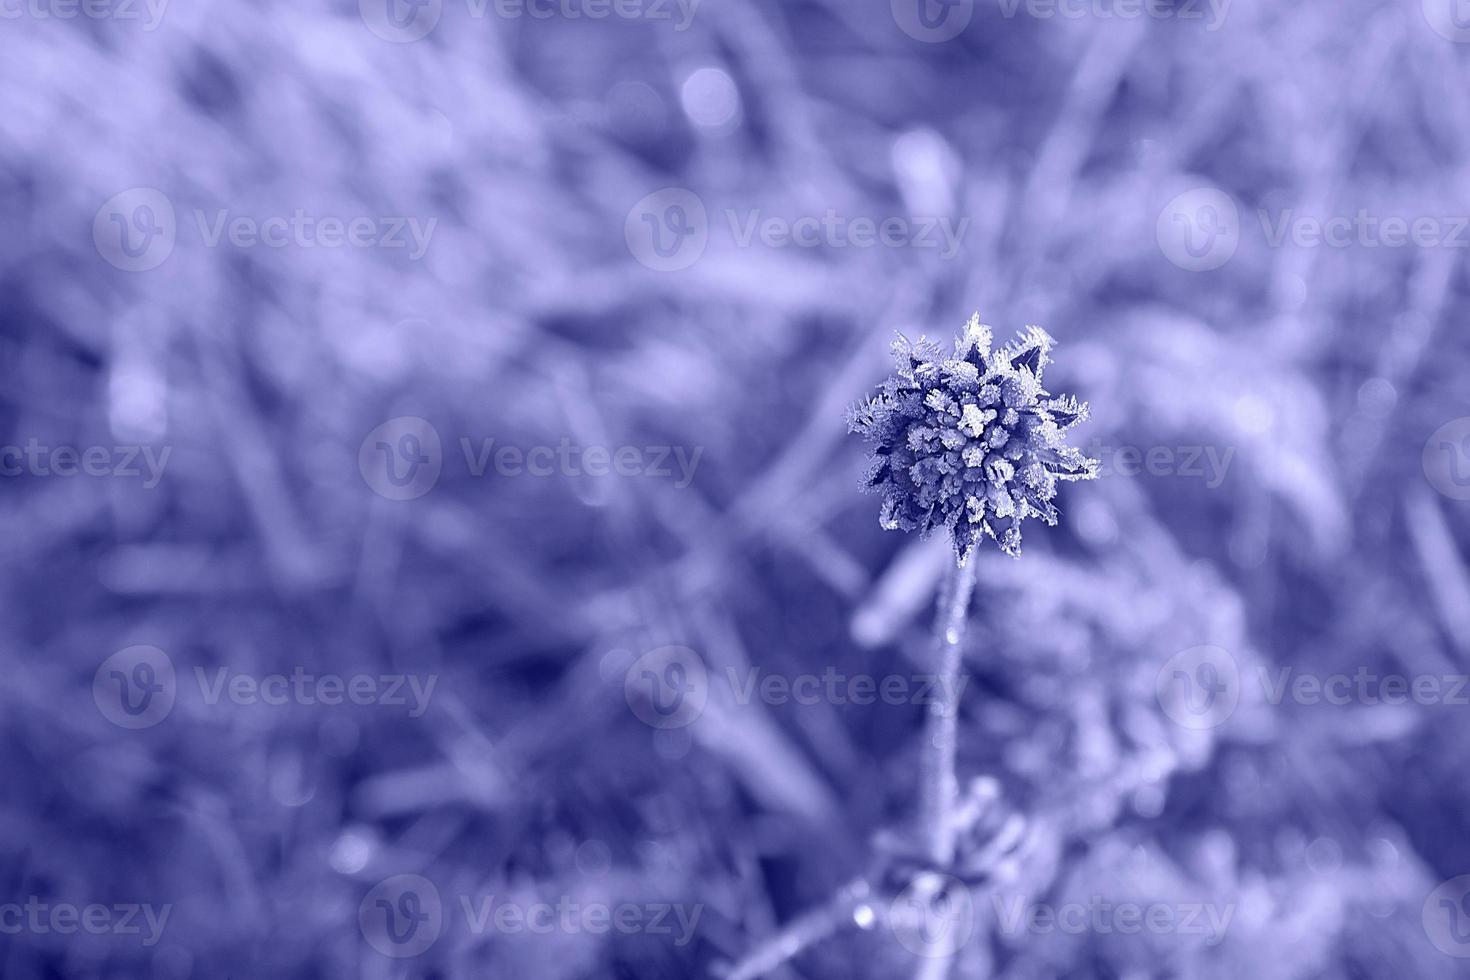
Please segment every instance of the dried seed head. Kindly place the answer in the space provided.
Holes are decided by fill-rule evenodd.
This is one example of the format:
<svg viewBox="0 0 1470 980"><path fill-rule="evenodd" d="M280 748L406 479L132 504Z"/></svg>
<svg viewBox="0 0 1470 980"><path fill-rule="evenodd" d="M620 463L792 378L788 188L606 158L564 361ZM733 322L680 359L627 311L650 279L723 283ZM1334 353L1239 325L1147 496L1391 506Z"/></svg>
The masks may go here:
<svg viewBox="0 0 1470 980"><path fill-rule="evenodd" d="M1053 341L1040 327L1029 327L1010 345L992 350L991 330L976 315L966 325L951 354L922 338L913 343L902 337L893 344L897 370L866 403L851 411L850 425L873 445L872 463L864 487L884 496L879 520L883 527L927 534L943 526L951 535L958 560L964 560L982 537L992 539L1005 553L1019 557L1022 520L1034 516L1053 526L1059 515L1053 502L1058 481L1096 478L1098 463L1064 442L1067 431L1087 416L1087 405L1069 396L1052 397L1041 387Z"/></svg>

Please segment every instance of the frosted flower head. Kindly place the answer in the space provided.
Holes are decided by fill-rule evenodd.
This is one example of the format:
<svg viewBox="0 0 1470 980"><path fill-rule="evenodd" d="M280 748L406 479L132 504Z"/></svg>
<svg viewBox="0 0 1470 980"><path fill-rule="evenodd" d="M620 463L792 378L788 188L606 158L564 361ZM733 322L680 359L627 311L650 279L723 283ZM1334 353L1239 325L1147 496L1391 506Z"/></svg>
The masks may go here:
<svg viewBox="0 0 1470 980"><path fill-rule="evenodd" d="M950 533L958 560L964 561L981 538L989 538L1010 556L1019 557L1022 520L1035 516L1054 526L1059 517L1054 502L1058 481L1096 478L1098 463L1064 442L1067 431L1087 417L1087 405L1070 396L1053 397L1041 387L1053 340L1039 327L1029 327L1008 346L992 350L990 328L981 323L974 315L948 357L937 343L900 337L893 345L898 369L867 402L850 412L850 427L873 444L872 464L864 488L884 496L879 520L884 528L930 533L942 526Z"/></svg>

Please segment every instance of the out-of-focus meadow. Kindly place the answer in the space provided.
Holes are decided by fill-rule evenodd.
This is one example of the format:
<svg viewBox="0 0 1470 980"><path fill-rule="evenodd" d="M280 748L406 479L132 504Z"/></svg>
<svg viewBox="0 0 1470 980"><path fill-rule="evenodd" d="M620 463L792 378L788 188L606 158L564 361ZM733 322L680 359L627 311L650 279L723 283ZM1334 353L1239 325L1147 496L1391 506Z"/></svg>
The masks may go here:
<svg viewBox="0 0 1470 980"><path fill-rule="evenodd" d="M1470 335L1466 332L1470 28L1452 0L1323 3L934 0L487 0L280 2L0 1L0 471L5 677L0 689L0 976L20 978L414 977L679 978L716 975L869 868L917 805L922 676L946 543L883 532L844 413L886 374L894 331L949 341L975 309L1003 340L1036 323L1058 340L1047 386L1092 403L1074 441L1102 460L1103 479L1063 489L1061 527L1028 529L1023 559L981 553L960 728L960 777L987 806L957 978L1453 978L1470 950L1470 786L1464 767L1470 646ZM876 888L840 930L771 973L772 977L910 977L924 957ZM1120 928L1122 906L1169 913L1172 927ZM897 680L894 696L863 696L853 679Z"/></svg>

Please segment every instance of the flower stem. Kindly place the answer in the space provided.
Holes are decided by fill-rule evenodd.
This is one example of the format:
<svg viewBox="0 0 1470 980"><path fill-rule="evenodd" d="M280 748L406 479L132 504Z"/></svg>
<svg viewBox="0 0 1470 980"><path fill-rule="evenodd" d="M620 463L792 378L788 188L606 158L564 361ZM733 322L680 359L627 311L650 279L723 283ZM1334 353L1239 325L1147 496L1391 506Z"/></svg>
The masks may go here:
<svg viewBox="0 0 1470 980"><path fill-rule="evenodd" d="M725 980L753 980L779 968L814 944L853 924L855 911L870 901L871 887L865 878L857 878L842 886L825 904L800 916L774 937L761 944L725 974Z"/></svg>
<svg viewBox="0 0 1470 980"><path fill-rule="evenodd" d="M941 587L932 646L932 660L939 668L937 700L930 701L923 750L923 806L920 833L934 867L938 870L945 870L954 862L955 830L954 812L958 795L958 784L955 771L961 664L969 607L975 584L975 562L972 556L950 568Z"/></svg>

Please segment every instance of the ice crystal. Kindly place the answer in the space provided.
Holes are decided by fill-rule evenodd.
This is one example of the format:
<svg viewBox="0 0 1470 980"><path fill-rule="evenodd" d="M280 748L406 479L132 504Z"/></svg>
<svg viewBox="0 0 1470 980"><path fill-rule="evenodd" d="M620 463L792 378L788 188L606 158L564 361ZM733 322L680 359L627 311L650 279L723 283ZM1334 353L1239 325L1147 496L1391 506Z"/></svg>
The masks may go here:
<svg viewBox="0 0 1470 980"><path fill-rule="evenodd" d="M1019 556L1022 520L1035 516L1054 526L1059 516L1054 502L1058 481L1096 478L1098 463L1064 442L1067 430L1087 417L1087 405L1070 396L1053 397L1041 387L1053 340L1040 327L1028 327L1011 345L992 350L990 329L973 316L948 357L937 343L900 337L893 345L898 368L869 400L850 412L850 426L874 445L872 463L864 488L884 495L879 521L884 528L929 533L942 526L950 533L958 560L964 560L982 537L989 537L1008 555Z"/></svg>

